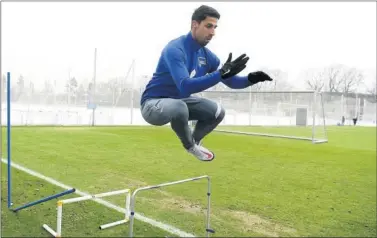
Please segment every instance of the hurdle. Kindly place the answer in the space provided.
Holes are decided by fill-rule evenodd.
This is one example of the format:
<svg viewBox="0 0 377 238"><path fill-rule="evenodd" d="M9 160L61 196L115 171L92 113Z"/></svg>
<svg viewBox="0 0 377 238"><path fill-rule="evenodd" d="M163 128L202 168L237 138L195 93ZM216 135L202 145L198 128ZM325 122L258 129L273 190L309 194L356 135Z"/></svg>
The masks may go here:
<svg viewBox="0 0 377 238"><path fill-rule="evenodd" d="M89 195L75 198L71 198L63 200L59 200L57 203L57 224L56 231L54 231L51 227L46 224L43 224L43 228L55 237L62 237L62 228L63 208L63 204L68 204L82 201L91 200L95 200L98 198L111 196L115 195L126 194L125 205L125 215L124 219L109 223L102 225L99 226L99 229L103 230L108 228L127 223L129 221L130 199L131 195L129 189L122 189L124 190L120 190L114 191L101 193L93 195Z"/></svg>
<svg viewBox="0 0 377 238"><path fill-rule="evenodd" d="M215 233L215 231L214 230L210 228L210 204L211 186L210 177L206 175L202 175L204 176L195 177L182 180L155 185L143 187L136 189L132 194L130 202L130 211L129 222L130 220L129 229L129 237L133 237L133 227L134 223L135 207L135 203L136 195L141 191L159 188L162 187L174 185L189 182L198 180L203 179L207 179L207 204L206 225L206 233L208 238L210 234L211 233Z"/></svg>

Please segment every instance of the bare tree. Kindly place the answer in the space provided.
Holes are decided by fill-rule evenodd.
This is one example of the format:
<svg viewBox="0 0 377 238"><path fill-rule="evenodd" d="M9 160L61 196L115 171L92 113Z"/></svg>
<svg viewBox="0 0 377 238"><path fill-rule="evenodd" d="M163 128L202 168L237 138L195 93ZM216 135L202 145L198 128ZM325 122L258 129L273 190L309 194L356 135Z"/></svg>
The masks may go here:
<svg viewBox="0 0 377 238"><path fill-rule="evenodd" d="M340 86L343 93L354 93L357 91L357 87L364 81L364 75L360 71L355 68L344 68L341 77L340 82Z"/></svg>
<svg viewBox="0 0 377 238"><path fill-rule="evenodd" d="M305 81L306 88L310 90L318 91L319 92L323 90L325 86L325 73L323 70L319 69L309 69L305 71L303 77Z"/></svg>
<svg viewBox="0 0 377 238"><path fill-rule="evenodd" d="M336 65L331 65L325 68L320 74L323 79L324 83L324 90L331 92L335 92L350 93L356 92L358 86L364 81L364 77L361 71L355 68L348 67L344 65L340 64L334 64ZM320 85L321 85L321 80L317 79L312 79ZM313 82L310 83L314 84Z"/></svg>
<svg viewBox="0 0 377 238"><path fill-rule="evenodd" d="M341 73L344 66L339 64L335 65L332 65L326 68L325 68L324 72L325 82L327 82L327 90L330 92L340 92L341 90Z"/></svg>
<svg viewBox="0 0 377 238"><path fill-rule="evenodd" d="M70 103L72 98L74 98L75 102L74 102L76 105L77 101L77 96L78 82L76 78L75 77L71 77L66 85L66 90L68 97L68 103Z"/></svg>

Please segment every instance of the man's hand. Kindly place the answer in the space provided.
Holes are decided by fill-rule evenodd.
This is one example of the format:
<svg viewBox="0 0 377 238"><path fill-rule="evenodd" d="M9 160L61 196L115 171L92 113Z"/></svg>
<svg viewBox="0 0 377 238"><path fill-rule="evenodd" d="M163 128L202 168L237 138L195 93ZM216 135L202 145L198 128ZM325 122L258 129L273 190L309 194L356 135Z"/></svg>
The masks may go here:
<svg viewBox="0 0 377 238"><path fill-rule="evenodd" d="M250 73L248 75L248 80L253 84L259 83L260 82L268 81L272 81L273 79L265 73L261 71L258 71Z"/></svg>
<svg viewBox="0 0 377 238"><path fill-rule="evenodd" d="M237 59L232 62L231 61L232 57L232 53L230 53L228 58L226 62L222 67L220 70L221 76L224 79L231 77L237 74L243 70L246 66L246 64L249 59L249 57L246 57L246 54L243 54L237 58Z"/></svg>

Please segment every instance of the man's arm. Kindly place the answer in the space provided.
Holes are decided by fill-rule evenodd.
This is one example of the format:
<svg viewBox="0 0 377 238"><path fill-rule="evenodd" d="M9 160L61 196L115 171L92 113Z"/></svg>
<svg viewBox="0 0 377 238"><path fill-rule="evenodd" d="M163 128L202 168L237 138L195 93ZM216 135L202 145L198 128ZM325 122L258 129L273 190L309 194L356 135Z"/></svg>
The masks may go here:
<svg viewBox="0 0 377 238"><path fill-rule="evenodd" d="M235 75L235 76L225 79L221 79L222 84L223 83L230 88L235 89L241 89L246 88L252 85L248 79L248 76L241 76ZM213 64L212 70L214 70L220 67L220 61L218 57L216 55L209 51L211 53L209 53L211 57L210 59Z"/></svg>
<svg viewBox="0 0 377 238"><path fill-rule="evenodd" d="M243 89L248 87L252 85L254 85L248 80L248 76L240 76L236 75L232 77L224 80L222 80L220 81L229 87L229 88L236 89Z"/></svg>
<svg viewBox="0 0 377 238"><path fill-rule="evenodd" d="M232 77L229 81L225 80L221 81L229 87L235 89L242 89L253 85L261 82L268 81L270 82L274 80L271 77L265 73L261 71L255 71L247 74L249 75L245 76L238 76L236 75Z"/></svg>
<svg viewBox="0 0 377 238"><path fill-rule="evenodd" d="M235 75L229 78L225 79L221 79L222 84L223 83L230 88L235 89L243 89L253 85L260 82L267 81L272 81L272 80L268 75L263 72L259 71L254 72L250 73L244 76L241 76ZM213 71L219 67L220 65L220 61L218 57L216 55L209 51L210 60L212 64L211 71Z"/></svg>
<svg viewBox="0 0 377 238"><path fill-rule="evenodd" d="M200 92L205 90L219 83L221 79L221 75L219 70L213 72L204 76L195 78L190 78L189 73L184 63L184 53L179 49L174 47L170 47L164 52L163 57L166 64L178 88L182 93L187 94L191 94Z"/></svg>

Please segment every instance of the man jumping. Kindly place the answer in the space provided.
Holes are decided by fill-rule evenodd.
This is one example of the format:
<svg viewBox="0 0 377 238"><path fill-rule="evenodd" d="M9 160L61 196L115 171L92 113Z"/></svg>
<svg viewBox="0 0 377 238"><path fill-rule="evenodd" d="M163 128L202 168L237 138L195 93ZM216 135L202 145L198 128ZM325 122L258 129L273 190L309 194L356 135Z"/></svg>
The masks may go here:
<svg viewBox="0 0 377 238"><path fill-rule="evenodd" d="M224 65L220 66L220 61L215 54L205 47L215 35L215 31L220 15L214 8L203 5L194 11L192 16L191 31L187 34L172 40L164 48L158 62L156 70L141 97L141 113L145 121L153 125L160 126L170 123L172 128L180 140L184 148L198 159L202 161L212 161L215 157L214 153L201 145L201 140L218 126L225 116L225 110L217 103L205 98L195 97L191 95L205 90L221 82L233 89L242 89L263 81L273 81L268 75L260 71L250 73L245 76L237 76L245 67L249 59L244 53L233 61L231 52ZM191 119L197 122L192 133L188 123Z"/></svg>

